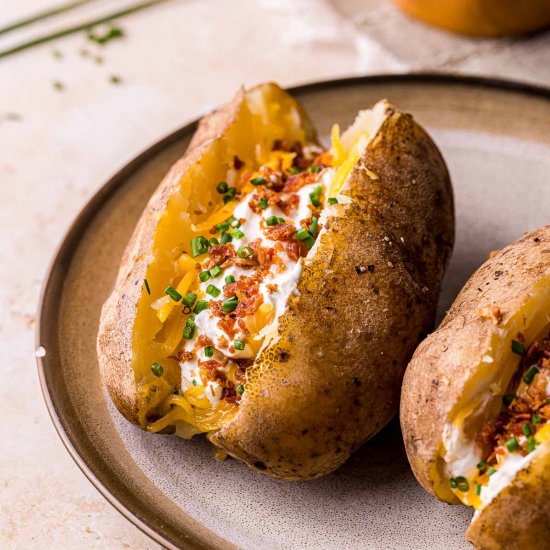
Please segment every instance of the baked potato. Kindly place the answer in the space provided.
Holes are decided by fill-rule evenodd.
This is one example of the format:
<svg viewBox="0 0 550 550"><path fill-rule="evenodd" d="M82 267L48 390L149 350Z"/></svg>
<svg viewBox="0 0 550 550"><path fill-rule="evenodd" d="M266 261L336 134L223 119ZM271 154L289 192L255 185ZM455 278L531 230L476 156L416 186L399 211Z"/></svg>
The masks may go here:
<svg viewBox="0 0 550 550"><path fill-rule="evenodd" d="M440 283L453 245L454 229L452 188L444 161L431 139L413 120L384 101L359 114L353 125L341 136L337 126L333 127L331 149L322 149L310 121L296 100L273 83L239 92L228 105L203 119L185 155L172 167L149 202L125 252L113 292L103 307L98 338L98 353L101 375L116 406L127 419L150 432L173 432L187 438L202 431L222 451L273 477L292 480L320 477L341 465L355 449L382 428L397 411L402 374L418 342L432 327Z"/></svg>
<svg viewBox="0 0 550 550"><path fill-rule="evenodd" d="M407 369L403 382L400 418L407 454L415 475L424 488L444 502L467 504L476 510L466 536L476 547L486 549L516 548L521 550L549 547L550 533L550 225L527 235L495 254L476 271L462 290L438 329L418 347Z"/></svg>

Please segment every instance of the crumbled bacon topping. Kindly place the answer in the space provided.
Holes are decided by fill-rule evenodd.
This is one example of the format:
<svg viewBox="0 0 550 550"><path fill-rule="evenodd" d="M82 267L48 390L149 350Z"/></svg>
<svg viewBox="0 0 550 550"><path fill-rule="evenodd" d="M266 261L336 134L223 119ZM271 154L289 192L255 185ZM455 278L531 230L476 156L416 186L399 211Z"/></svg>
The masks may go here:
<svg viewBox="0 0 550 550"><path fill-rule="evenodd" d="M230 244L223 244L212 246L209 250L209 257L203 266L210 269L217 265L224 269L233 264L236 254L233 244L229 243Z"/></svg>
<svg viewBox="0 0 550 550"><path fill-rule="evenodd" d="M286 241L291 240L294 236L296 232L295 226L293 224L284 222L273 226L267 226L262 230L268 239L278 241Z"/></svg>

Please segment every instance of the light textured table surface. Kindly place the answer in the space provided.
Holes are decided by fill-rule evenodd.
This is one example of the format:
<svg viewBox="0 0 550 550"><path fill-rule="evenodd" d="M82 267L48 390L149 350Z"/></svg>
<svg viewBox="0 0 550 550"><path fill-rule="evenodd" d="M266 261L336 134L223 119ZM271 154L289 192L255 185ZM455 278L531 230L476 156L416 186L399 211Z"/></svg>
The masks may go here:
<svg viewBox="0 0 550 550"><path fill-rule="evenodd" d="M285 86L350 75L430 70L497 76L550 86L550 35L546 33L523 41L467 39L426 27L403 16L390 2L371 0L174 0L118 21L127 35L102 47L90 43L83 33L0 60L0 257L0 350L1 362L0 411L0 548L151 548L157 546L114 510L83 476L67 454L53 428L40 393L34 357L35 312L42 280L53 254L71 220L108 177L153 142L231 96L238 86L273 79ZM55 0L1 0L0 25L55 4ZM0 38L0 50L25 38L56 26L52 21ZM60 18L65 24L125 3L99 0L73 16ZM62 82L64 90L55 90L54 81ZM109 81L113 75L121 78L119 85ZM82 58L82 47L93 54ZM103 58L102 64L94 61L96 54ZM59 49L60 59L52 54Z"/></svg>

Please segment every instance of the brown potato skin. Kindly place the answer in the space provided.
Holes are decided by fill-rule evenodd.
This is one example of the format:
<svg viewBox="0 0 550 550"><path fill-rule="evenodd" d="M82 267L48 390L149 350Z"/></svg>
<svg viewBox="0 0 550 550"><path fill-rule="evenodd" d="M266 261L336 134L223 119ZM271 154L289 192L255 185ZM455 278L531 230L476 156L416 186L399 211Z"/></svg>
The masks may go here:
<svg viewBox="0 0 550 550"><path fill-rule="evenodd" d="M550 268L550 225L528 234L499 252L483 264L471 277L458 296L438 329L422 342L414 354L405 374L401 396L400 419L407 454L415 476L425 489L440 499L453 503L459 502L453 493L437 494L434 485L433 469L436 463L444 425L447 421L450 411L459 398L466 382L470 379L484 352L488 347L492 334L500 328L491 321L479 314L480 309L487 306L500 307L503 323L521 307L527 292Z"/></svg>
<svg viewBox="0 0 550 550"><path fill-rule="evenodd" d="M192 166L199 161L213 140L220 138L236 118L244 98L244 90L240 90L230 103L201 120L184 156L173 165L149 201L136 227L123 256L113 292L103 306L101 316L97 344L97 351L101 377L116 407L131 422L139 426L136 390L136 385L132 363L132 336L138 301L142 291L142 283L151 259L151 250L158 221L157 213L163 212L170 197L177 189L182 176Z"/></svg>
<svg viewBox="0 0 550 550"><path fill-rule="evenodd" d="M338 468L353 451L383 427L397 411L402 376L408 360L418 343L432 326L441 281L452 247L454 236L453 199L449 177L443 160L433 142L409 115L393 111L352 171L348 193L353 202L343 216L328 218L328 230L310 264L305 266L298 288L300 297L280 319L279 339L264 351L250 370L239 413L230 423L209 436L212 441L249 465L273 477L289 480L315 478ZM361 270L374 265L373 271Z"/></svg>
<svg viewBox="0 0 550 550"><path fill-rule="evenodd" d="M547 442L544 447L525 469L520 471L512 483L507 487L473 520L466 533L467 539L477 548L485 550L538 550L549 547L550 541L550 446Z"/></svg>

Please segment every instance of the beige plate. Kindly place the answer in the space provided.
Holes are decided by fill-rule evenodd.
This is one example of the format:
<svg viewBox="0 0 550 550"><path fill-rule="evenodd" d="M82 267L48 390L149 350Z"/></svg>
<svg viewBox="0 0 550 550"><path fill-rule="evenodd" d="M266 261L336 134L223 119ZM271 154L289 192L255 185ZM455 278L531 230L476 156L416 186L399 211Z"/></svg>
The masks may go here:
<svg viewBox="0 0 550 550"><path fill-rule="evenodd" d="M471 515L466 508L443 505L424 493L410 472L396 422L368 443L341 470L318 481L290 484L272 481L251 471L236 461L216 462L205 440L182 441L172 436L149 435L128 424L114 408L100 386L95 347L100 308L111 289L121 255L144 204L170 165L182 154L196 126L192 123L146 151L110 180L86 206L69 231L53 263L42 296L36 344L46 347L46 356L37 362L43 393L56 428L73 459L104 496L131 521L165 547L274 549L279 548L407 548L452 549L467 548L463 535ZM411 75L362 78L311 85L293 90L326 136L334 120L346 126L357 111L385 96L414 115L432 134L447 160L455 187L457 216L457 243L440 304L443 312L464 282L489 252L517 238L523 232L549 223L550 185L550 91L508 83L430 75Z"/></svg>

